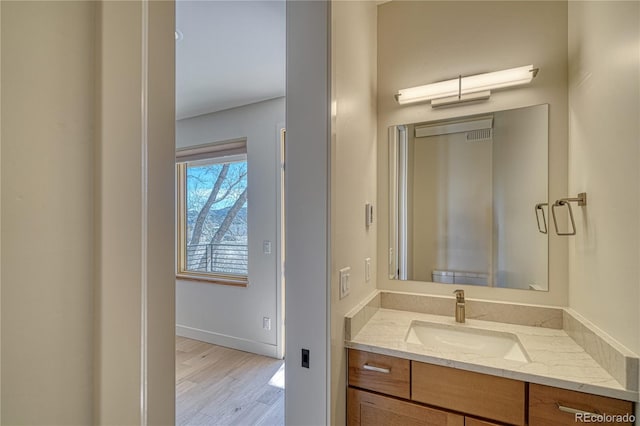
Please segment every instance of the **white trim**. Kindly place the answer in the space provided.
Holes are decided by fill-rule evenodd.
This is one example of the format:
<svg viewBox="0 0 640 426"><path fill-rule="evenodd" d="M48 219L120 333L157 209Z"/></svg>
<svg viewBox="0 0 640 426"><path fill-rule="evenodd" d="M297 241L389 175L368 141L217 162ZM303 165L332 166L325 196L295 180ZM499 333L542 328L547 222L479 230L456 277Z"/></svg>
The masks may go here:
<svg viewBox="0 0 640 426"><path fill-rule="evenodd" d="M397 126L390 126L388 129L389 173L388 171L389 181L389 225L389 244L387 256L388 264L388 278L392 280L397 279L398 275L398 249L399 245L398 234L398 140L399 131Z"/></svg>
<svg viewBox="0 0 640 426"><path fill-rule="evenodd" d="M148 119L149 113L148 109L149 89L149 42L148 38L149 28L149 5L148 0L142 0L141 45L142 62L141 67L141 188L141 278L141 301L140 336L141 340L140 363L140 424L144 426L148 425L148 276L147 272L148 264Z"/></svg>
<svg viewBox="0 0 640 426"><path fill-rule="evenodd" d="M284 213L286 215L284 179L284 146L281 135L282 128L286 130L285 122L279 122L276 126L276 158L277 170L275 183L276 189L276 250L275 254L276 264L276 335L277 357L284 358L286 331L284 322L285 314L285 300L286 282L284 276L285 253L283 249L284 245Z"/></svg>
<svg viewBox="0 0 640 426"><path fill-rule="evenodd" d="M247 339L240 338L187 326L176 324L176 335L234 349L257 354L269 357L281 359L278 355L278 351L277 346Z"/></svg>
<svg viewBox="0 0 640 426"><path fill-rule="evenodd" d="M1 302L2 298L1 297L2 291L1 278L0 279L0 342L2 342L1 333L2 328L1 325L2 324L1 319L2 315L1 314ZM2 391L1 393L2 386L0 386L0 418L1 420L2 406L1 402L2 400ZM2 63L1 59L2 55L0 53L0 81L2 81L1 75ZM0 351L0 378L2 377L2 373L1 364L2 366L1 357L1 349ZM0 122L1 124L1 118L2 117L1 110L1 101L0 104ZM2 99L1 92L2 94L1 83L0 85L0 99ZM0 135L0 154L2 150L1 147L2 146L1 139ZM0 5L0 23L1 21L1 12L2 8ZM0 270L1 272L1 262L1 253L0 256ZM1 35L0 37L0 47L1 45ZM0 155L0 165L1 163L1 153ZM2 232L0 227L0 237ZM0 129L2 128L0 124L0 125ZM0 212L2 211L0 207ZM2 276L0 272L0 276ZM1 220L1 213L0 218ZM1 195L0 198L1 201ZM1 208L1 202L0 205Z"/></svg>
<svg viewBox="0 0 640 426"><path fill-rule="evenodd" d="M327 69L326 94L326 115L325 119L326 127L326 167L325 171L326 199L325 215L326 219L325 240L325 263L326 267L325 286L325 337L325 372L326 376L325 385L325 423L329 425L331 420L332 400L332 339L331 294L332 290L331 283L333 270L332 257L332 195L331 191L332 185L332 101L332 75L331 71L332 51L332 30L333 26L332 19L332 1L326 1L326 30L328 38L326 56Z"/></svg>
<svg viewBox="0 0 640 426"><path fill-rule="evenodd" d="M406 125L397 126L398 132L398 214L398 246L396 247L398 259L398 280L407 280L407 250L408 246L407 225L408 203L407 199L408 173L408 138Z"/></svg>

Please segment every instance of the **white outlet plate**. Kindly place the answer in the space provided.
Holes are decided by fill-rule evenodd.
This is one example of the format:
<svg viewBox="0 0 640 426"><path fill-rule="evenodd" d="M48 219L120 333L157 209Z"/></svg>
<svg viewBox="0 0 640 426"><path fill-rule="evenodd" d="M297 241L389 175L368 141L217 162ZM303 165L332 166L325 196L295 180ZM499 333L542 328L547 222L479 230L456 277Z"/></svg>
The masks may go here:
<svg viewBox="0 0 640 426"><path fill-rule="evenodd" d="M365 261L365 282L369 282L371 279L371 258L366 258Z"/></svg>
<svg viewBox="0 0 640 426"><path fill-rule="evenodd" d="M340 277L339 283L340 287L340 299L344 298L349 294L350 290L350 267L346 267L341 269L340 269L339 273Z"/></svg>
<svg viewBox="0 0 640 426"><path fill-rule="evenodd" d="M263 329L267 330L271 330L271 319L268 317L263 317Z"/></svg>
<svg viewBox="0 0 640 426"><path fill-rule="evenodd" d="M271 243L272 242L268 240L264 240L263 243L263 253L266 254L271 254L272 250Z"/></svg>

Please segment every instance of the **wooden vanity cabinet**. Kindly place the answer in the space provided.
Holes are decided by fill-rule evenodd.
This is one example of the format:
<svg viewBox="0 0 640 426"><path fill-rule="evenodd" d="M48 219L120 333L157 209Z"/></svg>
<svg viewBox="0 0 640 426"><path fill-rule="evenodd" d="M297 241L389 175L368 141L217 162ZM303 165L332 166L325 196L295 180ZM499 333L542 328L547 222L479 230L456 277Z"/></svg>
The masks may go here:
<svg viewBox="0 0 640 426"><path fill-rule="evenodd" d="M524 418L524 383L516 381L417 362L384 355L348 349L347 425L352 426L466 426L491 426L508 423L521 425ZM500 424L470 417L466 414L498 420Z"/></svg>
<svg viewBox="0 0 640 426"><path fill-rule="evenodd" d="M616 415L634 414L634 404L631 402L493 376L366 352L349 349L347 408L347 425L352 426L494 426L507 424L514 425L576 425L575 412ZM593 424L632 424L624 423L589 422Z"/></svg>

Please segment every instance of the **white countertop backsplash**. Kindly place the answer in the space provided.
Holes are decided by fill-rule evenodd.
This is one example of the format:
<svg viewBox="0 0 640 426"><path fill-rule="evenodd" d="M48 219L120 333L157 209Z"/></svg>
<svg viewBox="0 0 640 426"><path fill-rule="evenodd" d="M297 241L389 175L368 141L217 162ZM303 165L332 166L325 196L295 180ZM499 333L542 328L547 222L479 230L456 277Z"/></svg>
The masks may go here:
<svg viewBox="0 0 640 426"><path fill-rule="evenodd" d="M638 401L638 357L621 347L609 350L621 349L622 362L614 373L618 376L618 380L562 329L469 319L463 324L457 324L452 316L384 308L378 291L347 316L346 347L487 374L632 401ZM516 334L532 362L526 363L458 351L448 352L439 348L431 348L404 341L413 320L464 327L506 332ZM451 311L453 315L453 299L451 299Z"/></svg>

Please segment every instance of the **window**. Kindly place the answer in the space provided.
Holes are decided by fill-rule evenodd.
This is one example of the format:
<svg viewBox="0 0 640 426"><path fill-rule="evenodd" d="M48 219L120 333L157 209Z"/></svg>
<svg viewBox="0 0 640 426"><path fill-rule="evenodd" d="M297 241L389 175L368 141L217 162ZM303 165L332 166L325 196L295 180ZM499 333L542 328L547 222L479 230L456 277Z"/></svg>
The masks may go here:
<svg viewBox="0 0 640 426"><path fill-rule="evenodd" d="M198 148L178 151L177 159L178 231L178 257L177 278L202 280L231 285L247 285L248 279L247 171L246 142L240 145L236 142L212 145L208 149Z"/></svg>

